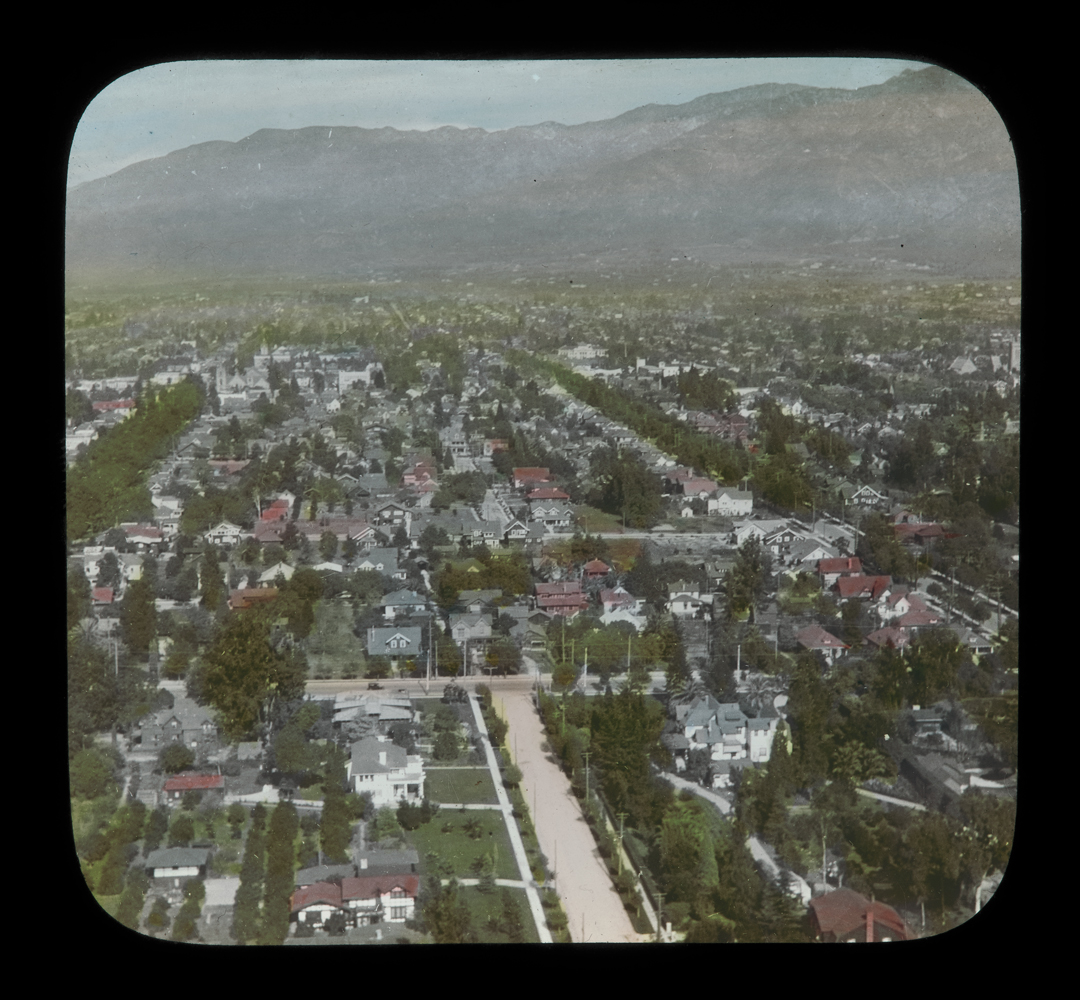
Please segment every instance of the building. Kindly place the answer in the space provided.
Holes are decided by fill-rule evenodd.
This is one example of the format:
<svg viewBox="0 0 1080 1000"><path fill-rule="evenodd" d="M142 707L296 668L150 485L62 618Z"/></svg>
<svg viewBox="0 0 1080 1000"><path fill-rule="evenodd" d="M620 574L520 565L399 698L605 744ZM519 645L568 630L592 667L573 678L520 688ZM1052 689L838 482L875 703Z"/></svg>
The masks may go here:
<svg viewBox="0 0 1080 1000"><path fill-rule="evenodd" d="M823 942L875 942L911 940L918 937L893 908L883 903L870 900L848 888L840 888L809 900L809 917L811 932L816 939Z"/></svg>
<svg viewBox="0 0 1080 1000"><path fill-rule="evenodd" d="M371 793L373 804L378 808L384 806L394 807L402 801L419 802L424 798L424 774L422 757L418 755L407 755L405 750L392 743L383 741L375 737L368 737L352 745L350 760L347 765L347 779L355 793Z"/></svg>

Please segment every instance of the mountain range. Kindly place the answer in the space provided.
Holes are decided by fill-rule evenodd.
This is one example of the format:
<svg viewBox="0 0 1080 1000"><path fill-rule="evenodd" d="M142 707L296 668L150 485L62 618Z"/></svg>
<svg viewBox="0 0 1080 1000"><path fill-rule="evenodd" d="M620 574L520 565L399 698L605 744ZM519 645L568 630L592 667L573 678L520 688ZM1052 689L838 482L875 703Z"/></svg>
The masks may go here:
<svg viewBox="0 0 1080 1000"><path fill-rule="evenodd" d="M703 96L682 105L641 107L609 120L569 126L551 122L496 131L447 127L426 131L315 126L293 130L261 130L237 142L203 142L80 185L68 192L66 259L70 279L251 274L364 279L376 276L453 275L480 271L588 275L591 271L656 269L674 259L704 266L760 260L827 260L843 266L881 256L941 273L991 277L1020 274L1020 198L1016 163L1006 126L979 90L950 72L931 66L858 91L769 84Z"/></svg>

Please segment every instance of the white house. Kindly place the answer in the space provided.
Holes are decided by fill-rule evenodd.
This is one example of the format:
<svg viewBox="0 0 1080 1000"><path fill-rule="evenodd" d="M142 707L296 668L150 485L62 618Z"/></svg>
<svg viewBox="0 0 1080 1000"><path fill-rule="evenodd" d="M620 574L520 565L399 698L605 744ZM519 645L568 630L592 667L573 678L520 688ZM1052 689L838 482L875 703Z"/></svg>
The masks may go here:
<svg viewBox="0 0 1080 1000"><path fill-rule="evenodd" d="M745 491L726 488L721 489L716 497L707 499L707 510L710 515L714 514L722 516L749 516L752 510L753 498L752 491Z"/></svg>
<svg viewBox="0 0 1080 1000"><path fill-rule="evenodd" d="M351 758L347 765L347 780L356 793L370 793L375 807L396 806L400 801L419 802L424 798L424 773L422 756L418 755L407 755L405 750L392 743L383 741L375 737L369 737L351 745Z"/></svg>

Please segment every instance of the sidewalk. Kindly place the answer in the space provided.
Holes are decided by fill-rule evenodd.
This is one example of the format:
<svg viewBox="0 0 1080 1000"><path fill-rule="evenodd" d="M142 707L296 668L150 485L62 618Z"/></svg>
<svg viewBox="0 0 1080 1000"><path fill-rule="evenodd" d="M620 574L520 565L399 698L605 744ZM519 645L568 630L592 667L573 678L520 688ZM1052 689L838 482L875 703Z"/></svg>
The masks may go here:
<svg viewBox="0 0 1080 1000"><path fill-rule="evenodd" d="M469 701L476 725L481 737L489 769L493 779L498 800L498 806L501 810L522 879L526 896L540 942L546 944L553 943L544 913L539 893L535 883L532 879L527 857L518 826L512 814L512 806L505 788L487 729L481 712L479 700L475 694L470 694Z"/></svg>

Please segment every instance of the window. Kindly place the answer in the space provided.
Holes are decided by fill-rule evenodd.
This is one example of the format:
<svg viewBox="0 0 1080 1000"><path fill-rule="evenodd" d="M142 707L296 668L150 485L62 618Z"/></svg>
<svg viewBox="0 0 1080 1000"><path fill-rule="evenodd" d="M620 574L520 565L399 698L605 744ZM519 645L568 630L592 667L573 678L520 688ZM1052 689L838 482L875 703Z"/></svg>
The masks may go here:
<svg viewBox="0 0 1080 1000"><path fill-rule="evenodd" d="M396 899L401 898L406 898L406 891L400 888L396 888L391 891L391 897Z"/></svg>
<svg viewBox="0 0 1080 1000"><path fill-rule="evenodd" d="M408 912L408 908L403 906L399 907L392 907L390 911L390 920L403 920L407 918Z"/></svg>

